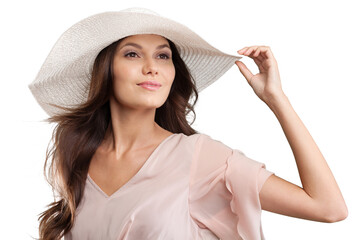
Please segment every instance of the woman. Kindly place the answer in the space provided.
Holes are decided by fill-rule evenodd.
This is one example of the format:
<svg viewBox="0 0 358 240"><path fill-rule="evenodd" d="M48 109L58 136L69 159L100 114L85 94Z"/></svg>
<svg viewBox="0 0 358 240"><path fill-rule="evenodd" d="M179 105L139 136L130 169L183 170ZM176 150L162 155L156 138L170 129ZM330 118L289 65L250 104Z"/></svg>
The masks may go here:
<svg viewBox="0 0 358 240"><path fill-rule="evenodd" d="M261 72L255 75L236 57L224 54L208 45L186 28L145 9L132 9L97 16L104 22L104 16L114 15L124 17L117 18L124 30L140 27L116 41L108 40L112 44L96 43L85 49L86 40L76 47L77 41L65 41L72 35L71 30L61 37L45 62L38 76L30 88L41 105L50 115L49 121L58 123L53 136L54 144L46 159L52 158L50 169L50 183L59 194L59 201L55 201L40 217L40 239L92 239L264 239L260 218L262 209L289 216L324 222L336 222L346 218L347 210L343 197L325 160L309 133L293 109L282 89L277 63L270 48L266 46L254 46L242 48L238 53L253 59ZM273 112L280 123L294 154L303 187L292 184L266 170L264 165L247 157L239 149L232 149L222 143L192 129L186 120L187 110L193 111L198 96L198 92L219 78L234 62L256 94ZM95 33L104 38L93 25L99 19L90 18L71 28L82 39L90 38ZM92 65L88 94L85 101L73 100L73 95L81 93L81 89L74 91L79 81L85 93L86 74L88 64ZM71 103L82 103L74 108L68 108ZM170 26L163 27L157 21L163 21ZM188 102L194 94L195 98L193 105ZM55 92L45 98L45 92ZM59 88L61 94L54 97ZM143 29L142 22L148 22ZM62 63L71 58L68 63Z"/></svg>

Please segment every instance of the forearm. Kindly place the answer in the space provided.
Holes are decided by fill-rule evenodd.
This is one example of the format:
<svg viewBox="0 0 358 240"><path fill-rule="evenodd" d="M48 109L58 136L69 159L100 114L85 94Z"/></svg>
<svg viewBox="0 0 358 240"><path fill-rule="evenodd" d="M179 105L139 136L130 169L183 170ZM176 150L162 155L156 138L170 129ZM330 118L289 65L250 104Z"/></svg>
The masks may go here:
<svg viewBox="0 0 358 240"><path fill-rule="evenodd" d="M298 169L303 189L308 195L322 206L328 208L341 208L346 212L346 207L342 195L333 175L328 165L318 147L301 120L294 110L285 94L283 93L271 98L270 102L267 104L276 116L281 126L293 152Z"/></svg>

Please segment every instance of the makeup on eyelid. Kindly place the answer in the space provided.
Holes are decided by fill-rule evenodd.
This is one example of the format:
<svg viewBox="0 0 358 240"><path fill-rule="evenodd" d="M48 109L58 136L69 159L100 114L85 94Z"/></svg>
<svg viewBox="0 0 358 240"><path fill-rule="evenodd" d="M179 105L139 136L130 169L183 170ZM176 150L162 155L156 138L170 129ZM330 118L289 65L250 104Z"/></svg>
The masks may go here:
<svg viewBox="0 0 358 240"><path fill-rule="evenodd" d="M163 58L160 59L166 60L171 58L171 55L167 53L161 53L157 55L159 56L163 56L163 54L166 58L163 59ZM138 52L132 51L128 51L130 52L125 52L124 55L126 57L130 54L135 54L139 56L140 55L136 53Z"/></svg>

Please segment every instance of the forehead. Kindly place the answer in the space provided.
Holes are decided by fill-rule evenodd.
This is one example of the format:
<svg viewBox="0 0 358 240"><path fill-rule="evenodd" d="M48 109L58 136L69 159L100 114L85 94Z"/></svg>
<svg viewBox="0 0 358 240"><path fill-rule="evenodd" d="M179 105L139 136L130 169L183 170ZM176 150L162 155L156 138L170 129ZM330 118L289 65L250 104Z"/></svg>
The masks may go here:
<svg viewBox="0 0 358 240"><path fill-rule="evenodd" d="M123 45L129 42L134 42L139 44L148 45L154 45L168 43L168 41L163 36L154 34L137 34L139 35L135 35L129 36L125 38L121 41L120 45Z"/></svg>

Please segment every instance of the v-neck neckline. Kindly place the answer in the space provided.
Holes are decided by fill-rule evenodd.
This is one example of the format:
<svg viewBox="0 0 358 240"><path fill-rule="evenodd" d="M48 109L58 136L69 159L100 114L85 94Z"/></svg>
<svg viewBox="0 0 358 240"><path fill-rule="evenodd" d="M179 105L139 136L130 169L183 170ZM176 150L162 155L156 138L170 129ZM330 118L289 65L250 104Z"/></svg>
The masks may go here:
<svg viewBox="0 0 358 240"><path fill-rule="evenodd" d="M113 193L111 195L107 195L95 182L90 176L88 172L87 175L87 179L106 199L110 199L116 195L124 189L127 188L130 183L134 181L134 179L138 178L150 162L153 157L159 150L165 142L166 142L170 139L175 135L178 135L182 133L173 133L160 142L160 143L154 150L144 163L142 167L137 171L137 173L124 184L118 189Z"/></svg>

